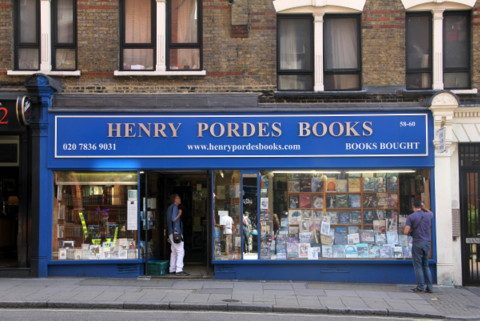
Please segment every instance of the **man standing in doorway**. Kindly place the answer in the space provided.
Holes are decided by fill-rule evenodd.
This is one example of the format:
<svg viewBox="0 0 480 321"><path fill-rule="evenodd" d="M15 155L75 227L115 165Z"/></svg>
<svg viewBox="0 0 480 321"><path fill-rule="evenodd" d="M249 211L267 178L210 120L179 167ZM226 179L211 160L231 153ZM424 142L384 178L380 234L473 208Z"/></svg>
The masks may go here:
<svg viewBox="0 0 480 321"><path fill-rule="evenodd" d="M167 210L167 221L169 240L171 247L170 266L169 271L171 274L175 273L175 275L184 276L190 275L183 270L184 266L183 261L185 253L184 251L183 232L183 227L181 218L183 211L178 209L181 202L181 197L177 194L173 194L171 197L172 203ZM182 239L180 243L175 243L173 237L174 232L182 235Z"/></svg>
<svg viewBox="0 0 480 321"><path fill-rule="evenodd" d="M414 212L408 216L404 230L404 235L411 235L413 239L412 256L413 264L417 283L417 287L412 289L413 292L423 292L432 293L432 277L428 262L429 253L431 245L431 234L433 214L431 211L424 209L422 202L419 200L415 200L413 206Z"/></svg>

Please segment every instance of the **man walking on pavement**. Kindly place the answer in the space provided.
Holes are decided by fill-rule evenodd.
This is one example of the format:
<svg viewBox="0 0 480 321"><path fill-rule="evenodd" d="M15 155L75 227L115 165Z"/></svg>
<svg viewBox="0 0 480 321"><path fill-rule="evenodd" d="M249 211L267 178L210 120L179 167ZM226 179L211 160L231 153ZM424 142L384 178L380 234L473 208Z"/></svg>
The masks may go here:
<svg viewBox="0 0 480 321"><path fill-rule="evenodd" d="M176 275L183 276L188 276L189 274L183 271L184 265L183 261L185 253L184 251L183 232L183 227L181 218L183 211L178 209L181 202L181 197L177 194L172 194L172 204L168 207L167 212L167 223L168 229L169 241L171 245L171 251L169 272ZM173 232L183 235L181 242L175 244L173 237Z"/></svg>
<svg viewBox="0 0 480 321"><path fill-rule="evenodd" d="M406 224L404 230L404 235L411 235L413 239L412 256L413 264L417 283L417 287L412 289L413 292L423 292L432 293L432 275L428 263L429 253L431 245L431 234L433 214L431 211L425 209L421 201L419 200L415 200L413 206L414 212L407 217Z"/></svg>

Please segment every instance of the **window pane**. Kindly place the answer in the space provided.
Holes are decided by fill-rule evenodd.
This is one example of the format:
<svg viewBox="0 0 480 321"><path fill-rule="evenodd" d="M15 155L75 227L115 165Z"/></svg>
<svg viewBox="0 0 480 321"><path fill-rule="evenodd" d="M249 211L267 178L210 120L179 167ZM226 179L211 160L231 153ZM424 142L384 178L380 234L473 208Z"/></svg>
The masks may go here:
<svg viewBox="0 0 480 321"><path fill-rule="evenodd" d="M87 260L110 259L136 259L140 257L137 244L137 228L138 216L127 216L127 205L130 200L137 200L136 195L138 187L137 183L119 182L114 180L101 183L105 179L104 173L99 173L99 177L90 174L91 180L79 184L77 174L82 175L82 173L70 172L64 172L67 176L67 180L56 179L55 189L56 193L53 203L53 258L60 260ZM137 173L127 173L132 177L137 178ZM119 172L120 176L125 174Z"/></svg>
<svg viewBox="0 0 480 321"><path fill-rule="evenodd" d="M151 32L151 0L125 0L125 43L152 43Z"/></svg>
<svg viewBox="0 0 480 321"><path fill-rule="evenodd" d="M196 70L200 69L200 49L170 49L170 69L175 70Z"/></svg>
<svg viewBox="0 0 480 321"><path fill-rule="evenodd" d="M19 6L20 26L19 24L20 32L20 39L19 39L21 43L37 43L37 0L23 0L19 2Z"/></svg>
<svg viewBox="0 0 480 321"><path fill-rule="evenodd" d="M444 52L445 56L444 63L445 63L444 68L469 68L469 42L470 40L468 36L468 17L462 13L457 15L445 15L444 20Z"/></svg>
<svg viewBox="0 0 480 321"><path fill-rule="evenodd" d="M285 19L283 18L278 21L279 52L280 68L282 70L313 70L312 61L313 50L312 45L312 26L313 22L310 18L300 19Z"/></svg>
<svg viewBox="0 0 480 321"><path fill-rule="evenodd" d="M457 73L444 73L444 87L447 88L466 88L470 86L470 75L467 71L463 73L459 72Z"/></svg>
<svg viewBox="0 0 480 321"><path fill-rule="evenodd" d="M313 89L313 76L309 75L280 75L278 78L278 90L302 90L309 91Z"/></svg>
<svg viewBox="0 0 480 321"><path fill-rule="evenodd" d="M407 87L411 89L427 89L432 87L432 82L431 73L414 73L410 74L407 74Z"/></svg>
<svg viewBox="0 0 480 321"><path fill-rule="evenodd" d="M74 49L56 49L56 53L55 58L56 58L55 65L56 69L59 70L74 70L76 67L76 50Z"/></svg>
<svg viewBox="0 0 480 321"><path fill-rule="evenodd" d="M198 43L198 35L197 31L198 25L198 15L197 0L171 0L171 43Z"/></svg>
<svg viewBox="0 0 480 321"><path fill-rule="evenodd" d="M326 17L325 22L324 44L325 48L325 65L327 70L338 69L354 69L359 68L358 45L359 41L358 36L358 24L356 18L330 18Z"/></svg>
<svg viewBox="0 0 480 321"><path fill-rule="evenodd" d="M357 74L338 74L336 75L325 75L325 90L352 90L360 88L360 76Z"/></svg>
<svg viewBox="0 0 480 321"><path fill-rule="evenodd" d="M402 233L407 217L412 211L412 200L419 199L425 202L426 208L430 208L429 192L429 174L421 170L408 173L380 170L374 170L349 172L329 170L328 174L321 171L289 170L277 170L273 171L262 171L262 188L264 193L260 196L261 206L265 211L261 217L261 259L282 260L361 259L365 260L386 259L411 259L412 239Z"/></svg>
<svg viewBox="0 0 480 321"><path fill-rule="evenodd" d="M60 43L70 44L74 42L74 0L57 0L57 9L58 7L57 16L57 42Z"/></svg>
<svg viewBox="0 0 480 321"><path fill-rule="evenodd" d="M422 16L410 15L407 18L407 69L414 69L431 68L431 31L430 27L431 19L431 15Z"/></svg>
<svg viewBox="0 0 480 321"><path fill-rule="evenodd" d="M214 192L215 202L215 224L213 240L214 242L214 252L215 260L238 260L242 258L241 250L242 244L242 238L240 232L242 230L240 224L240 198L241 194L240 187L240 171L215 171L215 188Z"/></svg>
<svg viewBox="0 0 480 321"><path fill-rule="evenodd" d="M123 70L152 70L154 66L153 67L154 55L154 49L124 49L123 52L124 56L123 57Z"/></svg>
<svg viewBox="0 0 480 321"><path fill-rule="evenodd" d="M38 49L32 48L19 48L18 51L18 68L22 70L38 70L39 68L39 53Z"/></svg>

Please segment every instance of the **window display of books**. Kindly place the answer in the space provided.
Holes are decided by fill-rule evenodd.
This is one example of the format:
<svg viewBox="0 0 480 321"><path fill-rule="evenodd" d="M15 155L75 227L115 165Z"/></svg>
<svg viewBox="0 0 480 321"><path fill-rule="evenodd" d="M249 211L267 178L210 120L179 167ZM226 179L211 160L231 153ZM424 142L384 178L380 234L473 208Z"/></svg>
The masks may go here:
<svg viewBox="0 0 480 321"><path fill-rule="evenodd" d="M100 244L80 244L80 248L74 241L62 241L58 253L58 260L96 260L139 259L139 252L135 240L131 239L121 238L111 242L104 242Z"/></svg>
<svg viewBox="0 0 480 321"><path fill-rule="evenodd" d="M348 173L320 175L312 174L288 174L287 179L286 193L289 211L288 216L282 220L282 227L288 237L281 237L279 243L277 235L276 259L316 259L318 252L318 258L347 259L382 259L407 258L411 257L411 239L401 234L405 221L405 216L399 216L400 203L398 174L392 173L383 173L368 172L349 175Z"/></svg>

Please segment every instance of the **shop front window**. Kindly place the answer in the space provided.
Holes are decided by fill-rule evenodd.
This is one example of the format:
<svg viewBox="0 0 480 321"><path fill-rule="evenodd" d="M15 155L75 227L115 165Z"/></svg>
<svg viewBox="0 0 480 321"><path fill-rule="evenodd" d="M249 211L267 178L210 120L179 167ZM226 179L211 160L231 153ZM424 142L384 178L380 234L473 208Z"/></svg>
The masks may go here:
<svg viewBox="0 0 480 321"><path fill-rule="evenodd" d="M100 260L135 259L139 258L138 237L138 205L137 201L138 177L137 173L127 172L55 172L55 189L53 219L53 260Z"/></svg>
<svg viewBox="0 0 480 321"><path fill-rule="evenodd" d="M412 211L412 204L416 198L425 202L427 209L430 205L430 179L428 170L369 170L289 171L275 170L245 175L238 171L227 172L221 171L215 173L215 213L216 217L215 234L215 259L234 260L247 259L278 260L367 259L404 259L411 258L411 238L402 234L407 217ZM232 237L224 234L227 219L222 218L228 214L234 220ZM245 229L244 217L248 217L251 228ZM259 215L252 215L254 210Z"/></svg>

